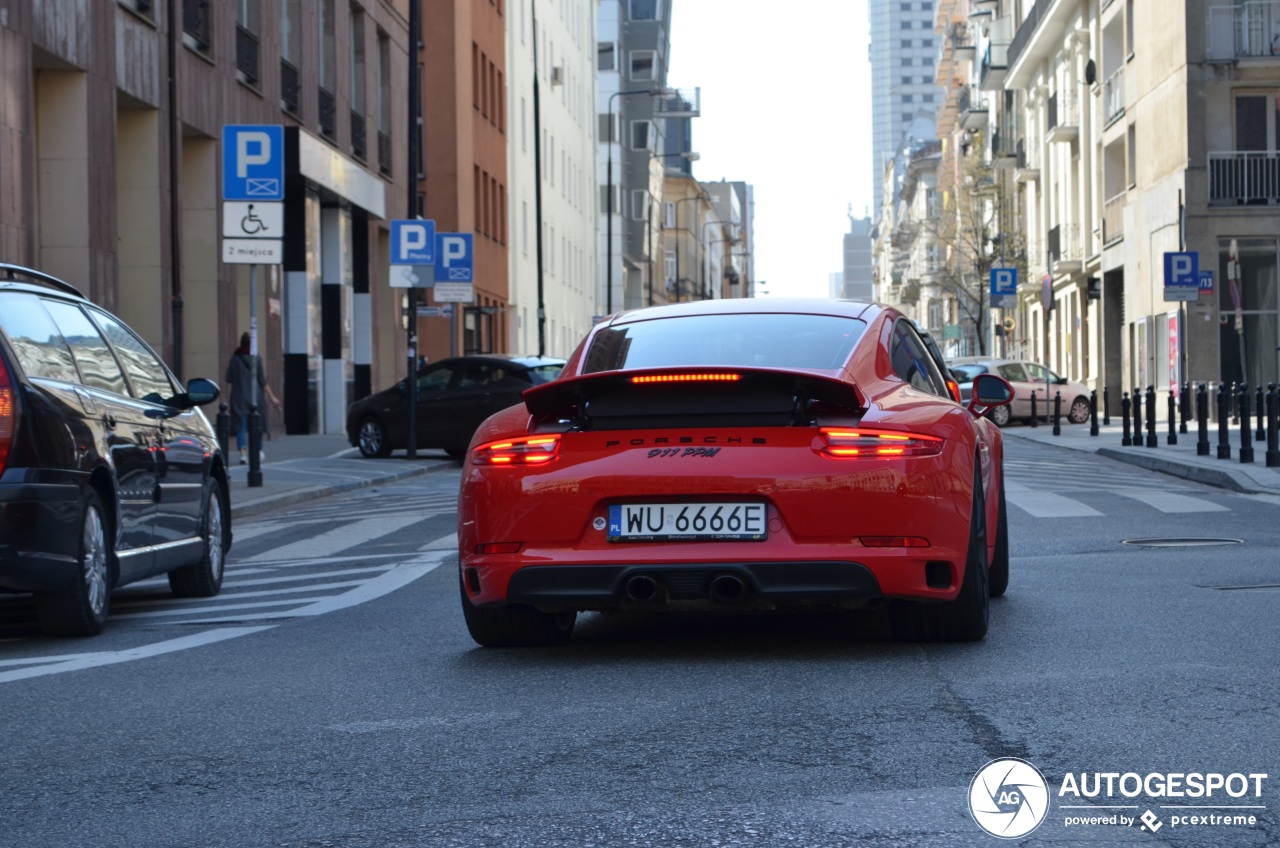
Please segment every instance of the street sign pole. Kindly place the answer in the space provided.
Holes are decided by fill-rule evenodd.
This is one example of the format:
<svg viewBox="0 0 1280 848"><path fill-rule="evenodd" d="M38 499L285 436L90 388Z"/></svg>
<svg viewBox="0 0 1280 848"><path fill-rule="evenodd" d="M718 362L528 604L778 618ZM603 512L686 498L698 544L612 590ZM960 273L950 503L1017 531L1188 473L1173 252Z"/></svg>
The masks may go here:
<svg viewBox="0 0 1280 848"><path fill-rule="evenodd" d="M262 487L263 477L261 468L262 434L260 402L260 387L258 383L259 363L258 335L256 309L257 303L257 265L252 263L249 267L250 281L250 360L251 364L249 417L247 421L249 454L248 483L249 487Z"/></svg>

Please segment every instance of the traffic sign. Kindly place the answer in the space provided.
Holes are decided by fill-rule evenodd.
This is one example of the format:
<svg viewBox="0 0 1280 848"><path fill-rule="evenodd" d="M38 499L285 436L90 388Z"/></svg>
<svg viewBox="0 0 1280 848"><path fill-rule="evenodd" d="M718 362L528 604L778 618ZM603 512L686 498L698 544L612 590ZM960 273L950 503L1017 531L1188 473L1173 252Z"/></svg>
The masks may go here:
<svg viewBox="0 0 1280 848"><path fill-rule="evenodd" d="M435 264L436 246L436 226L434 220L414 219L398 219L390 221L390 265L427 266Z"/></svg>
<svg viewBox="0 0 1280 848"><path fill-rule="evenodd" d="M990 273L990 283L991 305L996 308L1006 308L1016 306L1017 268L991 268Z"/></svg>
<svg viewBox="0 0 1280 848"><path fill-rule="evenodd" d="M1164 252L1164 301L1194 301L1199 299L1200 276L1197 252Z"/></svg>
<svg viewBox="0 0 1280 848"><path fill-rule="evenodd" d="M468 283L473 282L473 268L474 264L473 235L469 233L436 233L436 247L435 280L439 282Z"/></svg>
<svg viewBox="0 0 1280 848"><path fill-rule="evenodd" d="M392 288L430 288L435 286L433 265L391 265L389 283Z"/></svg>
<svg viewBox="0 0 1280 848"><path fill-rule="evenodd" d="M453 307L450 303L442 306L427 306L421 305L417 307L417 313L418 317L442 317L449 318L453 316Z"/></svg>
<svg viewBox="0 0 1280 848"><path fill-rule="evenodd" d="M223 200L283 201L285 196L283 127L279 125L224 125L223 130Z"/></svg>
<svg viewBox="0 0 1280 848"><path fill-rule="evenodd" d="M435 287L434 294L435 299L438 303L451 302L469 303L474 301L474 285L470 283L444 282L438 281Z"/></svg>
<svg viewBox="0 0 1280 848"><path fill-rule="evenodd" d="M284 204L280 202L261 202L227 201L223 203L223 236L227 238L282 239L284 232Z"/></svg>
<svg viewBox="0 0 1280 848"><path fill-rule="evenodd" d="M1042 290L1041 295L1042 307L1048 321L1048 314L1054 307L1055 303L1053 282L1051 276L1047 273L1042 276Z"/></svg>
<svg viewBox="0 0 1280 848"><path fill-rule="evenodd" d="M246 264L279 265L283 263L283 239L246 239L224 238L222 242L222 261L227 264Z"/></svg>

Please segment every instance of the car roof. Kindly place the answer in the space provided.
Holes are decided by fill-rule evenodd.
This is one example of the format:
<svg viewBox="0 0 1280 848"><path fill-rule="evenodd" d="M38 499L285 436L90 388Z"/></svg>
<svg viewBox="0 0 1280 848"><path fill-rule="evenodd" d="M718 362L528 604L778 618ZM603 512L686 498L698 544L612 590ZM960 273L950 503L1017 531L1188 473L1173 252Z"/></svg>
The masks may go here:
<svg viewBox="0 0 1280 848"><path fill-rule="evenodd" d="M605 320L608 325L661 318L703 315L755 314L807 314L841 316L860 319L869 322L886 309L881 305L862 301L815 298L771 298L729 298L687 302L639 308L617 313Z"/></svg>
<svg viewBox="0 0 1280 848"><path fill-rule="evenodd" d="M50 287L62 294L73 296L81 300L87 300L81 291L71 284L51 275L19 265L0 262L0 288L18 290L37 293L47 293Z"/></svg>

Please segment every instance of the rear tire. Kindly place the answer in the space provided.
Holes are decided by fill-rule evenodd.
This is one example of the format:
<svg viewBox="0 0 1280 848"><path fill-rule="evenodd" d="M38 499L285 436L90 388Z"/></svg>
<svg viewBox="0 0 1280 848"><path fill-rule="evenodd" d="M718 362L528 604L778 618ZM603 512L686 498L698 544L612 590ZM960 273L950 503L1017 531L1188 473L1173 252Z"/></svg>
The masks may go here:
<svg viewBox="0 0 1280 848"><path fill-rule="evenodd" d="M576 612L554 613L545 613L528 606L517 606L497 608L478 607L473 604L468 596L465 586L461 585L461 601L466 625L473 640L483 647L517 647L561 645L567 642L572 632L576 618Z"/></svg>
<svg viewBox="0 0 1280 848"><path fill-rule="evenodd" d="M223 581L227 551L230 545L230 525L221 483L212 477L207 488L206 507L201 522L202 554L199 562L170 571L168 577L171 592L178 597L212 597L219 593Z"/></svg>
<svg viewBox="0 0 1280 848"><path fill-rule="evenodd" d="M999 479L1000 490L999 494L995 549L989 573L989 597L1002 597L1007 589L1009 577L1009 549L1007 511L1002 470Z"/></svg>
<svg viewBox="0 0 1280 848"><path fill-rule="evenodd" d="M33 596L41 629L48 635L77 637L94 636L100 633L107 620L110 604L112 550L110 532L103 518L104 512L101 497L91 488L87 493L81 519L77 576L72 585L62 590L39 592Z"/></svg>
<svg viewBox="0 0 1280 848"><path fill-rule="evenodd" d="M890 627L894 638L900 641L921 642L969 642L984 639L988 628L989 608L989 580L985 510L985 499L978 470L975 466L973 502L968 550L960 591L954 601L947 603L922 603L895 601L889 608Z"/></svg>
<svg viewBox="0 0 1280 848"><path fill-rule="evenodd" d="M385 458L390 454L391 448L385 429L380 421L372 415L361 421L357 441L360 452L365 458Z"/></svg>

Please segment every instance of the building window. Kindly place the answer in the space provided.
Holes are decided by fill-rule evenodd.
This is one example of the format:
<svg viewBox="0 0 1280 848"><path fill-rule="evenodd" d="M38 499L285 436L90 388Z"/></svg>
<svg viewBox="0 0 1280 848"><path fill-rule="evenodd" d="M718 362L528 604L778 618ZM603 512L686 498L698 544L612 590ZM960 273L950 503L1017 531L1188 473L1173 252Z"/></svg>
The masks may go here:
<svg viewBox="0 0 1280 848"><path fill-rule="evenodd" d="M630 0L630 20L656 20L658 15L658 4L657 0Z"/></svg>
<svg viewBox="0 0 1280 848"><path fill-rule="evenodd" d="M668 290L674 289L676 284L677 274L676 268L677 260L675 251L666 251L665 255L664 272L665 285Z"/></svg>
<svg viewBox="0 0 1280 848"><path fill-rule="evenodd" d="M635 80L656 80L655 72L656 62L656 51L640 50L630 52L630 77Z"/></svg>
<svg viewBox="0 0 1280 848"><path fill-rule="evenodd" d="M902 112L901 115L901 122L904 124L909 124L913 119L912 113L908 112Z"/></svg>
<svg viewBox="0 0 1280 848"><path fill-rule="evenodd" d="M653 149L653 134L651 122L646 120L631 121L631 145L632 149L641 150Z"/></svg>
<svg viewBox="0 0 1280 848"><path fill-rule="evenodd" d="M935 96L932 94L925 94L921 96L924 103L933 103L935 100Z"/></svg>
<svg viewBox="0 0 1280 848"><path fill-rule="evenodd" d="M479 49L477 43L473 42L472 47L472 71L473 93L473 108L480 109L481 71L482 66Z"/></svg>
<svg viewBox="0 0 1280 848"><path fill-rule="evenodd" d="M211 38L212 27L211 22L212 9L210 0L184 0L183 9L183 24L184 42L190 46L202 52L209 53L212 47Z"/></svg>
<svg viewBox="0 0 1280 848"><path fill-rule="evenodd" d="M365 20L363 11L357 6L351 6L350 11L350 54L349 58L351 82L351 142L353 155L362 160L366 159L366 75L364 26Z"/></svg>
<svg viewBox="0 0 1280 848"><path fill-rule="evenodd" d="M391 121L390 37L379 29L377 36L378 50L378 150L379 168L382 174L390 176L392 172Z"/></svg>
<svg viewBox="0 0 1280 848"><path fill-rule="evenodd" d="M645 219L647 209L648 195L647 191L640 189L631 191L631 216L633 220L641 221Z"/></svg>
<svg viewBox="0 0 1280 848"><path fill-rule="evenodd" d="M929 49L934 46L932 38L925 38L921 40L921 46L927 49Z"/></svg>
<svg viewBox="0 0 1280 848"><path fill-rule="evenodd" d="M914 57L902 57L900 60L900 65L903 67L909 67L914 65Z"/></svg>
<svg viewBox="0 0 1280 848"><path fill-rule="evenodd" d="M910 49L912 46L912 39L902 39L900 42L900 47L904 49Z"/></svg>
<svg viewBox="0 0 1280 848"><path fill-rule="evenodd" d="M617 70L617 45L612 42L598 44L598 61L597 66L599 71L613 71Z"/></svg>
<svg viewBox="0 0 1280 848"><path fill-rule="evenodd" d="M903 76L901 79L901 83L904 85L911 85L913 77L908 76Z"/></svg>
<svg viewBox="0 0 1280 848"><path fill-rule="evenodd" d="M912 94L901 95L901 102L905 104L911 104L914 99Z"/></svg>
<svg viewBox="0 0 1280 848"><path fill-rule="evenodd" d="M664 228L673 229L678 227L676 202L664 202Z"/></svg>
<svg viewBox="0 0 1280 848"><path fill-rule="evenodd" d="M598 132L599 142L604 143L616 143L618 140L617 128L619 124L620 116L615 114L611 115L606 113L598 115L599 121Z"/></svg>

